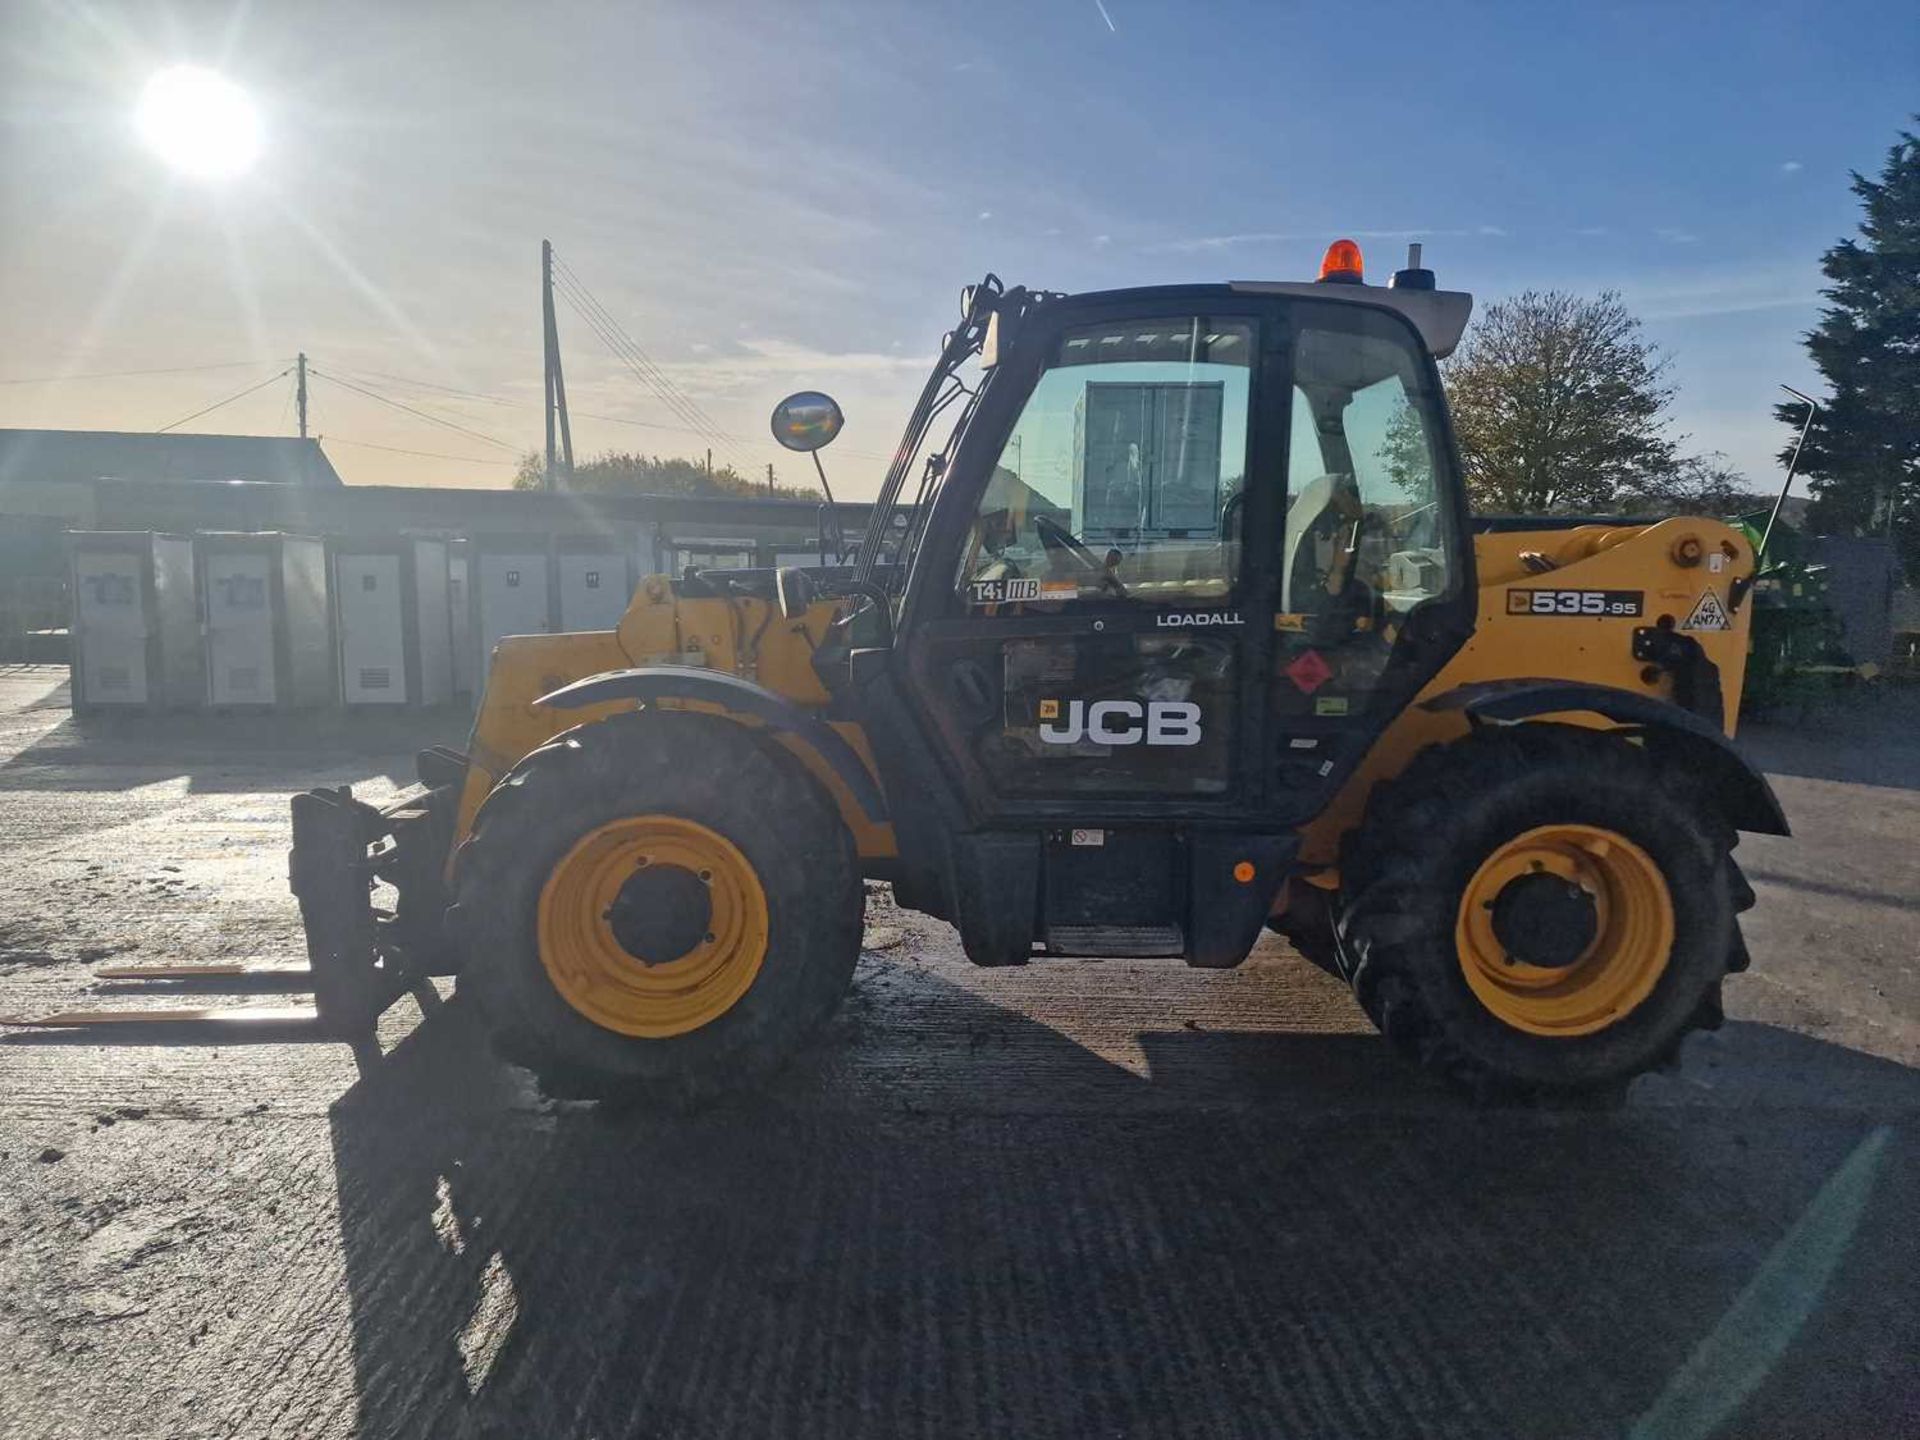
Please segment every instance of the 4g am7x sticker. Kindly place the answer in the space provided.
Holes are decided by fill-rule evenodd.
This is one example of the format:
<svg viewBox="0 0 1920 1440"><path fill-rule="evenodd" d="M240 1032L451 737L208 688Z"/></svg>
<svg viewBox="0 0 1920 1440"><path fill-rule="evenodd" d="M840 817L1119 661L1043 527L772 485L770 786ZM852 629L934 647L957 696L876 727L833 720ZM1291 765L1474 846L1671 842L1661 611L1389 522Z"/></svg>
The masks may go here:
<svg viewBox="0 0 1920 1440"><path fill-rule="evenodd" d="M1732 623L1725 608L1713 589L1705 589L1687 619L1680 628L1686 631L1724 631L1732 628Z"/></svg>
<svg viewBox="0 0 1920 1440"><path fill-rule="evenodd" d="M1635 618L1645 615L1644 591L1634 590L1557 589L1509 588L1506 592L1506 612L1509 616Z"/></svg>

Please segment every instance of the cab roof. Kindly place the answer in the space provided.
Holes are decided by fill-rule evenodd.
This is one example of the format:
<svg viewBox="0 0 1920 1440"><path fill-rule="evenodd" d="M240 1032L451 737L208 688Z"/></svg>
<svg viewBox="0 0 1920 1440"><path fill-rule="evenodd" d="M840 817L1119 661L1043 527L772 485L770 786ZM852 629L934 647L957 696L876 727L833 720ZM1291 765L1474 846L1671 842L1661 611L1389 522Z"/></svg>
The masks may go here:
<svg viewBox="0 0 1920 1440"><path fill-rule="evenodd" d="M1472 312L1473 295L1463 292L1370 285L1362 283L1323 283L1250 280L1136 287L1074 293L1061 298L1074 304L1188 302L1196 298L1217 297L1222 299L1245 294L1280 295L1325 302L1365 305L1395 311L1412 323L1435 358L1443 359L1456 349Z"/></svg>

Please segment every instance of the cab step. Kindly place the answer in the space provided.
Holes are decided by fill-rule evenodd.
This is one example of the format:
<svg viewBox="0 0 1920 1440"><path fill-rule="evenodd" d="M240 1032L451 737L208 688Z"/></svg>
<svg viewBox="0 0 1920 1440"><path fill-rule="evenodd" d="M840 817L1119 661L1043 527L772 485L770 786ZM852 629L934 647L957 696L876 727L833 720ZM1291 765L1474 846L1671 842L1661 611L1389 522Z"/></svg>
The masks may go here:
<svg viewBox="0 0 1920 1440"><path fill-rule="evenodd" d="M1054 925L1046 928L1044 944L1048 955L1117 958L1181 957L1185 952L1185 933L1179 925L1100 926L1096 925Z"/></svg>

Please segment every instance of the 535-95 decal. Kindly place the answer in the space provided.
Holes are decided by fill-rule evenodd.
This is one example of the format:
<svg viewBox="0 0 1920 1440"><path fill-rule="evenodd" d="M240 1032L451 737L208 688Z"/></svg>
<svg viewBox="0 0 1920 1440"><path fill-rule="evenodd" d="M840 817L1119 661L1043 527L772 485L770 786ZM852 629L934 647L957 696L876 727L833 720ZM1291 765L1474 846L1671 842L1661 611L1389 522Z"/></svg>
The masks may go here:
<svg viewBox="0 0 1920 1440"><path fill-rule="evenodd" d="M1549 589L1509 588L1506 593L1506 613L1511 616L1532 616L1639 617L1645 614L1644 592L1635 590Z"/></svg>

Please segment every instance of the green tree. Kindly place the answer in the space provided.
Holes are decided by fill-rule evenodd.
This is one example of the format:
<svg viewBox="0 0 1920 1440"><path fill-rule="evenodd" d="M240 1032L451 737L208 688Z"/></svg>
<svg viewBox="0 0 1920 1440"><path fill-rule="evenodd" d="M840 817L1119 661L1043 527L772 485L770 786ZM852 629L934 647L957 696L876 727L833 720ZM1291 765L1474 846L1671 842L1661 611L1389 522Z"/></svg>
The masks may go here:
<svg viewBox="0 0 1920 1440"><path fill-rule="evenodd" d="M1800 463L1815 499L1807 520L1814 529L1843 533L1891 534L1910 572L1920 571L1920 137L1902 131L1877 182L1853 172L1851 185L1864 210L1859 239L1845 238L1823 255L1822 270L1831 284L1821 292L1830 303L1805 345L1832 392L1810 429ZM1776 415L1798 432L1806 408L1796 402L1779 406ZM1782 449L1783 464L1792 447Z"/></svg>
<svg viewBox="0 0 1920 1440"><path fill-rule="evenodd" d="M1621 489L1611 508L1634 515L1696 515L1733 517L1770 509L1777 496L1758 490L1720 451L1678 459L1668 470L1638 478Z"/></svg>
<svg viewBox="0 0 1920 1440"><path fill-rule="evenodd" d="M1589 299L1558 291L1529 291L1487 306L1443 371L1468 489L1475 508L1498 512L1531 513L1607 510L1653 478L1672 474L1678 462L1664 415L1673 393L1664 381L1668 362L1641 333L1640 324L1614 291Z"/></svg>
<svg viewBox="0 0 1920 1440"><path fill-rule="evenodd" d="M572 492L594 494L639 494L689 496L745 496L819 500L820 492L813 486L775 485L770 492L765 480L742 476L729 465L710 472L703 463L688 459L609 451L577 464L562 486ZM524 455L512 484L515 489L534 490L545 488L544 460L537 452Z"/></svg>

